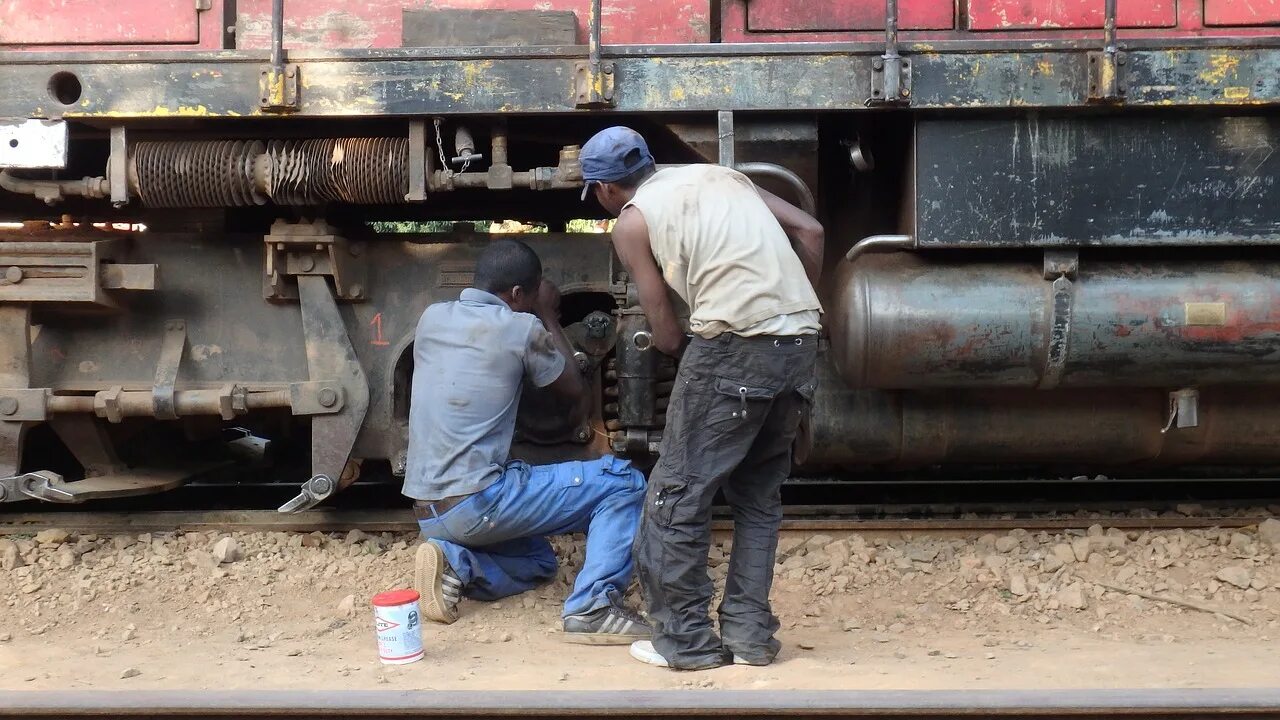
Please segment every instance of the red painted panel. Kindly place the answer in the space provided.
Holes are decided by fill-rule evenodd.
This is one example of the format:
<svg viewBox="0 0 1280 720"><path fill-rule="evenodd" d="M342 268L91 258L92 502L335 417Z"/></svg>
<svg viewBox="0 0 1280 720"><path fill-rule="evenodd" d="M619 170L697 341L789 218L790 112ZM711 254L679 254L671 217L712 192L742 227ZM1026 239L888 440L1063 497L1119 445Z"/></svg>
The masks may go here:
<svg viewBox="0 0 1280 720"><path fill-rule="evenodd" d="M1280 25L1280 0L1204 0L1205 25L1220 26Z"/></svg>
<svg viewBox="0 0 1280 720"><path fill-rule="evenodd" d="M107 0L22 0L0 3L0 45L163 44L193 44L199 40L198 12L194 0L156 0L111 2Z"/></svg>
<svg viewBox="0 0 1280 720"><path fill-rule="evenodd" d="M886 25L885 0L806 0L800 3L793 0L751 0L747 6L749 31L836 31L881 30ZM952 0L901 0L899 10L899 28L905 30L950 29L954 28L954 6Z"/></svg>
<svg viewBox="0 0 1280 720"><path fill-rule="evenodd" d="M310 0L310 2L286 2L285 42L287 47L303 49L401 47L403 10L444 9L488 9L573 11L577 14L579 43L585 43L590 0ZM602 43L607 44L667 44L710 42L710 0L604 0L602 15ZM238 5L237 48L264 48L269 46L271 0L239 0Z"/></svg>
<svg viewBox="0 0 1280 720"><path fill-rule="evenodd" d="M1105 18L1103 0L968 0L969 30L1022 30L1064 28L1102 28ZM1176 25L1176 0L1117 0L1117 18L1119 27L1137 28L1148 27L1172 27ZM1227 0L1228 3L1242 0Z"/></svg>

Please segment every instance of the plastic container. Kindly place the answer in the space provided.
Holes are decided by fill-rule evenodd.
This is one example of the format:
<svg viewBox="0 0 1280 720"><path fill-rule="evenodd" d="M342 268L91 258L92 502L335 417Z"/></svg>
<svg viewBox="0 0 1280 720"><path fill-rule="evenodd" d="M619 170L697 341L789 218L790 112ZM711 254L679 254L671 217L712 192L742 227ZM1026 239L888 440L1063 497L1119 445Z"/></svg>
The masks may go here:
<svg viewBox="0 0 1280 720"><path fill-rule="evenodd" d="M386 591L371 598L374 607L375 627L380 658L383 664L406 664L418 661L424 657L421 633L421 624L419 608L420 593L411 589Z"/></svg>

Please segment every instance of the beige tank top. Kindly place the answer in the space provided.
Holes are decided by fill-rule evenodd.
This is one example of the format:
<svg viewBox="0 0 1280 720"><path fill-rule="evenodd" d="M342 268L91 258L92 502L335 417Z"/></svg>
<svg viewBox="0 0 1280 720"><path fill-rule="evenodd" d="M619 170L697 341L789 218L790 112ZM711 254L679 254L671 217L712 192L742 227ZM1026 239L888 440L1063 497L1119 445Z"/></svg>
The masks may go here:
<svg viewBox="0 0 1280 720"><path fill-rule="evenodd" d="M706 163L660 170L640 185L628 206L639 209L648 227L651 249L668 284L690 308L690 330L709 339L728 331L741 336L810 334L818 332L821 305L786 234L746 176L730 168Z"/></svg>

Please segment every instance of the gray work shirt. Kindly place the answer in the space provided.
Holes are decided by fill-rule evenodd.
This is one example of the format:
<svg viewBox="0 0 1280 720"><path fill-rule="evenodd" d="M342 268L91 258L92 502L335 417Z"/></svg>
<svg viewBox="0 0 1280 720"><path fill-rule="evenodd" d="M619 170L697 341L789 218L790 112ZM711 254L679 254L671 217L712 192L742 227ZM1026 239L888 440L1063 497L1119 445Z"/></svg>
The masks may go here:
<svg viewBox="0 0 1280 720"><path fill-rule="evenodd" d="M470 287L462 291L459 300L430 305L423 313L416 329L407 462L403 494L414 499L430 501L479 492L499 478L509 455L524 378L528 377L536 387L545 387L559 377L566 364L543 323L532 314L515 312L498 296Z"/></svg>

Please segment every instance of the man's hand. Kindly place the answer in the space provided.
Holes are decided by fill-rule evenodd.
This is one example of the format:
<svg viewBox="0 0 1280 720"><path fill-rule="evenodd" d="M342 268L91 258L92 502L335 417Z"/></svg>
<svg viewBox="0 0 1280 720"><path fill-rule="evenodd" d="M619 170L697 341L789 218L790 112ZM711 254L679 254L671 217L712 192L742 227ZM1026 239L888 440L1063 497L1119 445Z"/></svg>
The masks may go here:
<svg viewBox="0 0 1280 720"><path fill-rule="evenodd" d="M544 278L541 282L534 300L534 312L548 328L559 325L561 294L555 284Z"/></svg>

